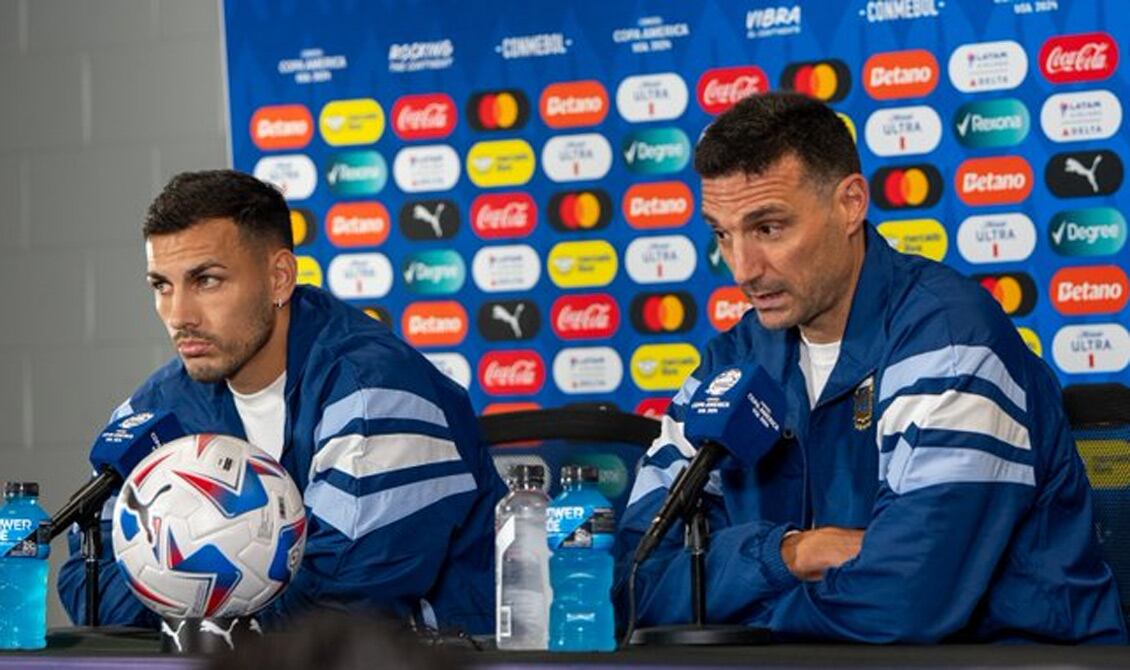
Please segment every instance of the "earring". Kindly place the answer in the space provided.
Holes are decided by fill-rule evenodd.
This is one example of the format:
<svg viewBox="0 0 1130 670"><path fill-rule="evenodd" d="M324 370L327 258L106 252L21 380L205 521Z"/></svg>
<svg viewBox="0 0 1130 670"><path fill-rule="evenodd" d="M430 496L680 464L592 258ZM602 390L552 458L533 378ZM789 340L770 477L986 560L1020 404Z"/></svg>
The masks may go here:
<svg viewBox="0 0 1130 670"><path fill-rule="evenodd" d="M275 305L277 309L282 309L284 303L283 299L279 298L281 299L277 299Z"/></svg>

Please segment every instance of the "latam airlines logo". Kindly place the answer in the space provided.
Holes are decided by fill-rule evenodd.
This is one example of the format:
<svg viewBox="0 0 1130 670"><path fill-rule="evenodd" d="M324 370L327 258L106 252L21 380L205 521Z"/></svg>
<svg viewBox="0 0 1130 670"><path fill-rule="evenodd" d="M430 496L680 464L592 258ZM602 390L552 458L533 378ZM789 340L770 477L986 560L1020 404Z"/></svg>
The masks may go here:
<svg viewBox="0 0 1130 670"><path fill-rule="evenodd" d="M530 113L530 108L528 100L523 92L517 89L475 92L467 102L466 115L469 123L473 129L480 131L492 131L515 130L522 128L528 120Z"/></svg>
<svg viewBox="0 0 1130 670"><path fill-rule="evenodd" d="M266 151L289 149L301 149L309 143L313 135L314 126L311 112L303 105L294 104L262 107L256 110L250 121L250 132L252 140L259 149Z"/></svg>
<svg viewBox="0 0 1130 670"><path fill-rule="evenodd" d="M369 98L352 99L331 101L322 108L319 117L319 127L324 141L331 146L345 146L369 144L375 143L383 134L385 126L384 110L376 100Z"/></svg>
<svg viewBox="0 0 1130 670"><path fill-rule="evenodd" d="M685 183L678 181L636 183L629 187L622 199L621 210L627 223L635 229L647 229L680 227L688 222L694 211L694 198L690 189Z"/></svg>
<svg viewBox="0 0 1130 670"><path fill-rule="evenodd" d="M262 157L253 168L253 175L261 181L267 182L278 189L288 201L307 200L313 193L317 183L317 171L312 160L308 156L300 154L289 154Z"/></svg>
<svg viewBox="0 0 1130 670"><path fill-rule="evenodd" d="M1066 211L1056 214L1049 225L1048 233L1053 250L1059 255L1073 257L1109 256L1118 253L1125 245L1127 237L1127 226L1125 218L1118 210L1110 207L1097 207L1087 209Z"/></svg>
<svg viewBox="0 0 1130 670"><path fill-rule="evenodd" d="M543 147L541 155L542 168L548 178L555 182L566 182L596 180L603 178L612 166L612 149L608 141L602 134L594 133L577 135L557 136L549 139Z"/></svg>
<svg viewBox="0 0 1130 670"><path fill-rule="evenodd" d="M381 154L375 151L347 151L331 156L326 166L324 178L334 195L348 197L374 195L380 192L386 186L388 175L387 163Z"/></svg>
<svg viewBox="0 0 1130 670"><path fill-rule="evenodd" d="M634 382L642 391L673 391L679 388L687 377L702 362L697 348L687 343L674 343L672 344L647 344L639 347L633 352L630 362L631 375Z"/></svg>
<svg viewBox="0 0 1130 670"><path fill-rule="evenodd" d="M1022 83L1028 73L1028 57L1023 47L1015 41L993 41L961 45L953 51L948 62L948 74L951 82L956 89L964 93L976 93L989 91L1014 89Z"/></svg>
<svg viewBox="0 0 1130 670"><path fill-rule="evenodd" d="M897 108L881 109L869 115L865 127L865 137L867 145L873 153L881 157L905 156L929 153L935 149L940 142L942 134L942 122L936 111L929 106L913 106Z"/></svg>
<svg viewBox="0 0 1130 670"><path fill-rule="evenodd" d="M347 248L364 246L369 247L380 246L387 238L390 231L390 220L388 210L379 201L338 203L331 207L325 218L326 235L334 246Z"/></svg>
<svg viewBox="0 0 1130 670"><path fill-rule="evenodd" d="M939 65L931 52L923 49L881 53L871 56L864 65L864 88L871 97L878 100L886 100L921 97L928 95L937 87L939 76Z"/></svg>
<svg viewBox="0 0 1130 670"><path fill-rule="evenodd" d="M478 376L480 385L487 394L496 396L501 395L531 395L540 391L544 384L546 374L544 361L536 351L532 350L489 351L480 360L478 366Z"/></svg>
<svg viewBox="0 0 1130 670"><path fill-rule="evenodd" d="M1020 203L1025 200L1031 192L1034 179L1031 167L1024 158L1017 156L1004 156L969 159L959 165L955 175L955 186L958 196L965 204L973 206Z"/></svg>
<svg viewBox="0 0 1130 670"><path fill-rule="evenodd" d="M611 244L603 240L560 242L550 249L547 261L547 268L551 279L555 285L561 288L603 287L611 283L617 274L619 262L615 249Z"/></svg>
<svg viewBox="0 0 1130 670"><path fill-rule="evenodd" d="M1117 154L1109 150L1069 152L1057 154L1050 159L1045 168L1045 180L1050 191L1055 195L1062 198L1109 195L1117 191L1123 182L1124 170L1122 162Z"/></svg>
<svg viewBox="0 0 1130 670"><path fill-rule="evenodd" d="M1039 58L1043 75L1050 81L1057 84L1084 81L1096 81L1109 78L1117 68L1119 55L1117 43L1109 34L1102 32L1058 36L1049 38L1040 49Z"/></svg>
<svg viewBox="0 0 1130 670"><path fill-rule="evenodd" d="M487 239L517 238L529 235L536 226L538 210L535 202L529 194L518 192L479 195L472 203L471 214L472 229L480 238Z"/></svg>
<svg viewBox="0 0 1130 670"><path fill-rule="evenodd" d="M876 171L870 182L872 195L877 206L883 209L899 209L929 207L936 205L942 194L944 182L937 168L928 164L917 164L913 165L884 167Z"/></svg>
<svg viewBox="0 0 1130 670"><path fill-rule="evenodd" d="M401 323L401 331L406 341L416 347L455 346L461 344L468 331L468 318L465 310L459 302L453 301L411 303L402 314Z"/></svg>
<svg viewBox="0 0 1130 670"><path fill-rule="evenodd" d="M406 286L411 292L421 295L448 295L456 293L463 287L466 277L466 267L462 258L455 250L431 250L410 254L402 260L401 271Z"/></svg>
<svg viewBox="0 0 1130 670"><path fill-rule="evenodd" d="M1053 357L1058 367L1065 372L1076 374L1103 373L1115 373L1120 372L1130 365L1130 333L1123 325L1116 323L1099 323L1093 324L1067 326L1059 330L1055 335L1052 346Z"/></svg>
<svg viewBox="0 0 1130 670"><path fill-rule="evenodd" d="M558 389L567 394L604 393L615 391L620 385L623 377L623 364L619 354L612 347L578 347L562 349L553 359L553 378Z"/></svg>
<svg viewBox="0 0 1130 670"><path fill-rule="evenodd" d="M468 151L466 162L467 173L472 183L481 188L505 186L519 186L529 182L534 173L536 162L533 148L523 139L508 139L507 140L476 142Z"/></svg>
<svg viewBox="0 0 1130 670"><path fill-rule="evenodd" d="M1054 142L1066 142L1109 138L1118 131L1122 120L1122 108L1118 98L1109 91L1102 90L1057 94L1048 97L1042 106L1040 119L1042 128L1046 136Z"/></svg>
<svg viewBox="0 0 1130 670"><path fill-rule="evenodd" d="M1076 267L1063 268L1053 275L1048 291L1054 308L1063 315L1112 314L1122 311L1130 297L1130 288L1127 276L1123 269L1115 265Z"/></svg>
<svg viewBox="0 0 1130 670"><path fill-rule="evenodd" d="M451 97L442 93L404 95L396 101L392 110L393 130L398 137L403 140L441 139L451 134L457 122L458 114L455 103Z"/></svg>
<svg viewBox="0 0 1130 670"><path fill-rule="evenodd" d="M675 72L630 76L621 81L616 91L616 102L619 113L626 120L633 123L676 119L683 114L688 104L689 94L685 81Z"/></svg>
<svg viewBox="0 0 1130 670"><path fill-rule="evenodd" d="M887 221L877 226L877 232L887 240L891 247L902 253L919 255L939 262L943 260L948 250L948 236L940 222L934 219L915 219L911 220Z"/></svg>
<svg viewBox="0 0 1130 670"><path fill-rule="evenodd" d="M696 323L697 307L693 297L685 291L674 291L663 293L642 293L633 298L630 309L632 325L637 331L644 334L660 334L681 333L691 330Z"/></svg>
<svg viewBox="0 0 1130 670"><path fill-rule="evenodd" d="M550 198L548 205L548 219L554 229L564 232L598 230L607 226L611 220L612 212L612 201L603 189L585 189L587 190L568 191L556 193Z"/></svg>
<svg viewBox="0 0 1130 670"><path fill-rule="evenodd" d="M763 93L769 90L768 79L764 71L758 66L744 66L712 69L703 73L698 82L696 91L699 104L706 113L715 115L724 112L741 100L751 95Z"/></svg>
<svg viewBox="0 0 1130 670"><path fill-rule="evenodd" d="M563 295L554 301L551 311L551 323L554 333L562 340L605 339L615 334L620 325L620 311L617 302L611 295L603 293Z"/></svg>
<svg viewBox="0 0 1130 670"><path fill-rule="evenodd" d="M445 376L454 381L465 389L469 388L471 380L471 368L466 358L459 353L442 352L444 353L423 353L426 359Z"/></svg>
<svg viewBox="0 0 1130 670"><path fill-rule="evenodd" d="M490 293L513 291L525 291L533 288L537 283L541 273L540 258L534 249L528 245L483 246L476 253L472 262L472 274L475 284L480 290Z"/></svg>
<svg viewBox="0 0 1130 670"><path fill-rule="evenodd" d="M453 238L460 228L460 214L458 206L452 199L431 199L405 202L399 213L398 221L401 232L408 239L415 241L443 240Z"/></svg>
<svg viewBox="0 0 1130 670"><path fill-rule="evenodd" d="M692 151L689 140L684 132L675 126L667 128L652 128L633 132L626 136L622 144L622 154L629 169L634 173L647 175L672 173L680 171L688 164Z"/></svg>
<svg viewBox="0 0 1130 670"><path fill-rule="evenodd" d="M516 300L489 301L480 307L477 318L478 330L487 341L521 341L531 339L537 335L541 326L541 314L536 304L531 300L520 299Z"/></svg>
<svg viewBox="0 0 1130 670"><path fill-rule="evenodd" d="M1012 146L1020 143L1027 137L1030 127L1030 118L1027 108L1019 100L1008 98L1002 99L967 103L958 109L953 118L953 125L958 139L965 147L976 148Z"/></svg>
<svg viewBox="0 0 1130 670"><path fill-rule="evenodd" d="M836 59L800 62L787 65L782 73L780 85L782 89L798 92L827 103L834 103L843 100L851 90L851 81L850 70L843 61Z"/></svg>
<svg viewBox="0 0 1130 670"><path fill-rule="evenodd" d="M1034 281L1027 273L974 274L971 278L981 284L999 304L1007 316L1025 316L1033 310L1036 304L1036 287Z"/></svg>
<svg viewBox="0 0 1130 670"><path fill-rule="evenodd" d="M707 316L712 326L719 332L727 331L739 322L747 311L752 308L752 304L741 290L734 286L719 287L711 293L707 306Z"/></svg>
<svg viewBox="0 0 1130 670"><path fill-rule="evenodd" d="M556 129L599 125L608 114L610 103L607 92L602 84L595 80L553 83L544 89L539 99L539 110L544 123L549 127Z"/></svg>
<svg viewBox="0 0 1130 670"><path fill-rule="evenodd" d="M625 264L629 275L633 281L639 284L647 284L684 281L690 278L696 266L697 258L693 244L687 237L679 235L644 237L634 239L629 245L625 253Z"/></svg>
<svg viewBox="0 0 1130 670"><path fill-rule="evenodd" d="M460 174L460 163L458 155L450 145L427 145L407 147L399 151L394 159L393 170L394 178L398 188L407 193L446 191L452 189L458 181Z"/></svg>
<svg viewBox="0 0 1130 670"><path fill-rule="evenodd" d="M1035 248L1037 240L1036 228L1030 218L1021 213L1008 213L1004 214L979 215L966 218L959 227L957 238L958 249L963 258L969 263L978 264L1023 261L1030 257Z"/></svg>
<svg viewBox="0 0 1130 670"><path fill-rule="evenodd" d="M332 259L327 271L330 291L336 296L345 299L372 299L381 298L388 294L393 282L393 275L391 265L387 257L379 253L359 253L357 254L339 254Z"/></svg>

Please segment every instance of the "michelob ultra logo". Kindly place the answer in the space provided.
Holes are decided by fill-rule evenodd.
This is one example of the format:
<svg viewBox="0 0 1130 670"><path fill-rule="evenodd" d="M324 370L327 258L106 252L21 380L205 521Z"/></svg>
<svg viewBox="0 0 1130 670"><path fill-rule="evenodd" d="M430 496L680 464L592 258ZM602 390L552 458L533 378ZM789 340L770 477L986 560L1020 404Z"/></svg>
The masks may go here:
<svg viewBox="0 0 1130 670"><path fill-rule="evenodd" d="M994 41L961 45L953 51L948 62L948 74L951 82L955 88L964 93L973 93L998 90L1007 90L1017 88L1026 77L1028 69L1028 57L1021 44L1014 41Z"/></svg>
<svg viewBox="0 0 1130 670"><path fill-rule="evenodd" d="M556 286L564 288L602 287L612 282L618 272L618 259L615 249L605 240L589 240L583 241L561 242L553 246L548 256L547 267L551 279Z"/></svg>
<svg viewBox="0 0 1130 670"><path fill-rule="evenodd" d="M942 224L934 219L914 219L912 220L888 221L877 226L878 231L892 247L902 253L919 255L937 261L942 261L948 250L948 236Z"/></svg>
<svg viewBox="0 0 1130 670"><path fill-rule="evenodd" d="M1123 183L1124 171L1122 162L1117 153L1109 150L1067 152L1056 154L1048 162L1045 169L1045 180L1050 191L1058 197L1086 197L1113 194Z"/></svg>
<svg viewBox="0 0 1130 670"><path fill-rule="evenodd" d="M1025 327L1018 327L1017 331L1025 345L1035 354L1040 357L1043 357L1043 347L1040 338L1032 329Z"/></svg>
<svg viewBox="0 0 1130 670"><path fill-rule="evenodd" d="M641 346L634 351L630 360L630 368L633 381L642 391L673 391L678 389L689 374L698 367L701 360L697 348L688 343L675 343L671 344L648 344Z"/></svg>
<svg viewBox="0 0 1130 670"><path fill-rule="evenodd" d="M620 386L623 375L623 364L619 354L615 349L605 346L597 347L573 347L563 349L556 354L553 363L553 375L555 383L559 390L566 394L605 393L616 390Z"/></svg>
<svg viewBox="0 0 1130 670"><path fill-rule="evenodd" d="M873 99L882 100L922 97L931 93L937 85L939 77L939 66L933 54L923 48L903 51L881 53L871 56L864 65L864 88Z"/></svg>
<svg viewBox="0 0 1130 670"><path fill-rule="evenodd" d="M387 165L381 154L375 151L362 150L343 152L332 156L325 169L325 179L333 194L344 197L374 195L380 192L387 183L388 173Z"/></svg>
<svg viewBox="0 0 1130 670"><path fill-rule="evenodd" d="M323 139L329 146L345 146L369 144L375 143L382 136L385 126L385 116L382 108L376 100L369 98L330 101L322 108L319 118L319 128Z"/></svg>
<svg viewBox="0 0 1130 670"><path fill-rule="evenodd" d="M530 395L538 392L545 383L545 363L535 350L526 350L493 351L485 354L480 360L478 366L478 377L483 390L489 395Z"/></svg>
<svg viewBox="0 0 1130 670"><path fill-rule="evenodd" d="M538 208L530 194L518 192L479 195L472 203L471 220L473 230L480 238L487 239L513 238L522 237L530 234L536 225Z"/></svg>
<svg viewBox="0 0 1130 670"><path fill-rule="evenodd" d="M865 125L865 137L867 145L875 155L886 157L914 155L928 153L934 150L940 142L942 133L941 119L932 107L918 106L884 109L878 110L869 116Z"/></svg>
<svg viewBox="0 0 1130 670"><path fill-rule="evenodd" d="M421 295L449 295L457 292L463 287L466 277L466 267L462 258L455 250L430 250L407 255L402 261L401 272L407 288L414 293Z"/></svg>
<svg viewBox="0 0 1130 670"><path fill-rule="evenodd" d="M631 76L626 78L617 86L616 103L620 115L629 122L641 122L676 119L683 114L688 104L689 94L685 81L675 72Z"/></svg>
<svg viewBox="0 0 1130 670"><path fill-rule="evenodd" d="M672 173L682 170L689 162L692 150L689 140L684 132L678 128L652 128L636 131L626 136L622 144L622 154L629 169L634 173L647 175Z"/></svg>
<svg viewBox="0 0 1130 670"><path fill-rule="evenodd" d="M315 258L309 256L301 255L296 257L296 282L301 285L307 285L321 288L323 285L323 274L321 266Z"/></svg>
<svg viewBox="0 0 1130 670"><path fill-rule="evenodd" d="M1031 192L1034 180L1031 167L1025 159L1018 155L969 159L960 164L955 174L955 186L958 196L965 204L974 206L1017 203L1026 199Z"/></svg>
<svg viewBox="0 0 1130 670"><path fill-rule="evenodd" d="M392 267L387 257L379 253L338 254L331 260L328 270L328 279L331 292L338 297L345 299L374 299L383 297L388 294L393 282Z"/></svg>
<svg viewBox="0 0 1130 670"><path fill-rule="evenodd" d="M724 331L728 330L738 323L744 315L752 306L745 294L736 286L725 286L714 290L709 297L707 308L707 316L712 326L719 331Z"/></svg>
<svg viewBox="0 0 1130 670"><path fill-rule="evenodd" d="M466 336L468 329L468 319L466 311L460 303L455 301L436 301L434 302L418 302L408 305L401 317L401 332L406 341L415 347L452 346L460 344Z"/></svg>
<svg viewBox="0 0 1130 670"><path fill-rule="evenodd" d="M466 389L470 387L471 377L471 368L466 358L462 354L447 352L441 353L424 353L425 358L438 370L447 377Z"/></svg>
<svg viewBox="0 0 1130 670"><path fill-rule="evenodd" d="M693 245L687 237L679 235L644 237L634 239L629 245L625 253L625 264L629 275L635 283L645 284L686 281L693 274L697 259Z"/></svg>
<svg viewBox="0 0 1130 670"><path fill-rule="evenodd" d="M542 168L548 178L555 182L565 182L595 180L603 178L611 168L612 160L612 148L605 137L597 133L588 133L579 135L557 136L549 139L543 147L541 155Z"/></svg>
<svg viewBox="0 0 1130 670"><path fill-rule="evenodd" d="M743 66L711 69L703 73L698 82L696 89L699 104L706 113L715 115L724 112L746 97L768 91L768 79L764 71L759 66Z"/></svg>
<svg viewBox="0 0 1130 670"><path fill-rule="evenodd" d="M460 174L460 162L457 154L451 146L445 145L408 146L398 152L393 162L393 172L397 187L407 193L446 191L452 189L458 181Z"/></svg>
<svg viewBox="0 0 1130 670"><path fill-rule="evenodd" d="M293 244L297 247L309 244L316 239L316 227L314 215L310 210L303 208L290 208L290 218Z"/></svg>
<svg viewBox="0 0 1130 670"><path fill-rule="evenodd" d="M258 160L253 169L253 175L258 179L268 183L277 188L288 201L304 200L312 195L317 183L317 171L311 159L303 154L289 154L264 157Z"/></svg>
<svg viewBox="0 0 1130 670"><path fill-rule="evenodd" d="M560 192L550 197L547 210L548 218L552 227L561 231L577 231L598 230L608 225L612 215L612 203L607 193L601 189L587 189L583 190Z"/></svg>
<svg viewBox="0 0 1130 670"><path fill-rule="evenodd" d="M1127 237L1127 227L1125 218L1118 210L1110 207L1096 207L1087 209L1070 210L1057 213L1050 222L1048 232L1052 248L1059 255L1072 257L1081 256L1106 256L1116 254L1124 247Z"/></svg>
<svg viewBox="0 0 1130 670"><path fill-rule="evenodd" d="M971 216L963 221L958 230L957 241L959 252L967 262L978 264L1023 261L1030 257L1036 247L1037 237L1035 226L1029 217L1021 213L996 214Z"/></svg>
<svg viewBox="0 0 1130 670"><path fill-rule="evenodd" d="M541 268L540 258L535 250L528 245L503 245L482 247L475 254L472 264L472 275L477 287L484 292L526 291L533 288L540 278Z"/></svg>
<svg viewBox="0 0 1130 670"><path fill-rule="evenodd" d="M611 295L603 293L573 294L560 296L553 304L551 311L551 322L554 333L563 340L595 339L604 339L612 336L618 329L620 321L620 311L617 302Z"/></svg>
<svg viewBox="0 0 1130 670"><path fill-rule="evenodd" d="M326 235L333 246L342 247L379 246L388 238L390 227L389 213L382 203L373 201L368 202L358 202L338 203L331 207L325 218Z"/></svg>
<svg viewBox="0 0 1130 670"><path fill-rule="evenodd" d="M834 103L843 100L851 90L850 70L843 61L836 59L827 60L799 62L787 65L781 75L780 85L782 89L798 92L826 103Z"/></svg>
<svg viewBox="0 0 1130 670"><path fill-rule="evenodd" d="M1123 371L1130 362L1130 334L1123 325L1116 323L1098 323L1062 327L1054 337L1052 347L1053 357L1056 363L1064 372L1077 374L1098 373L1114 373Z"/></svg>
<svg viewBox="0 0 1130 670"><path fill-rule="evenodd" d="M638 229L672 228L682 226L688 222L694 212L694 198L690 189L685 183L678 181L667 181L663 182L637 183L630 186L623 196L621 209L627 223L632 227Z"/></svg>
<svg viewBox="0 0 1130 670"><path fill-rule="evenodd" d="M1036 304L1036 285L1030 276L1024 273L1000 273L996 274L974 274L971 278L980 283L993 297L1000 305L1005 314L1012 316L1024 316L1031 312Z"/></svg>
<svg viewBox="0 0 1130 670"><path fill-rule="evenodd" d="M903 209L935 206L941 197L944 182L937 168L928 164L916 164L914 165L884 167L876 171L870 182L872 195L877 206L883 209Z"/></svg>
<svg viewBox="0 0 1130 670"><path fill-rule="evenodd" d="M480 307L477 318L478 330L487 341L515 341L531 339L537 335L541 326L541 316L537 305L531 300L518 299L486 302Z"/></svg>
<svg viewBox="0 0 1130 670"><path fill-rule="evenodd" d="M474 93L467 103L466 114L469 123L474 130L484 131L517 130L524 126L528 120L530 111L529 103L524 93L517 89L504 89L506 90L487 91Z"/></svg>
<svg viewBox="0 0 1130 670"><path fill-rule="evenodd" d="M457 122L458 114L455 103L450 96L443 93L432 93L401 96L395 103L392 110L393 131L402 140L440 139L451 134Z"/></svg>
<svg viewBox="0 0 1130 670"><path fill-rule="evenodd" d="M1096 81L1109 78L1117 68L1119 57L1117 42L1108 34L1104 32L1056 36L1048 39L1042 46L1039 53L1039 59L1043 76L1053 83L1066 83L1084 81Z"/></svg>
<svg viewBox="0 0 1130 670"><path fill-rule="evenodd" d="M455 236L460 227L460 214L458 206L454 200L446 199L431 199L427 200L408 201L403 204L400 210L398 220L401 233L408 239L416 241L424 241L449 239Z"/></svg>
<svg viewBox="0 0 1130 670"><path fill-rule="evenodd" d="M697 307L692 295L684 291L671 291L639 294L633 298L630 308L632 325L637 331L646 334L657 334L680 333L691 330L696 325Z"/></svg>
<svg viewBox="0 0 1130 670"><path fill-rule="evenodd" d="M602 84L595 80L578 81L554 83L546 87L540 96L539 109L542 119L548 127L556 129L597 125L603 122L608 113L610 103L607 92Z"/></svg>
<svg viewBox="0 0 1130 670"><path fill-rule="evenodd" d="M265 151L289 149L300 149L306 146L312 138L314 126L311 112L304 105L293 104L261 107L254 112L250 122L250 133L255 146Z"/></svg>
<svg viewBox="0 0 1130 670"><path fill-rule="evenodd" d="M508 139L505 140L476 142L469 150L466 161L467 173L472 182L480 188L523 185L532 178L536 163L533 148L523 139Z"/></svg>
<svg viewBox="0 0 1130 670"><path fill-rule="evenodd" d="M1120 128L1122 117L1122 107L1117 97L1109 91L1101 90L1069 93L1063 93L1050 96L1046 99L1041 109L1041 126L1046 136L1054 142L1067 142L1111 138Z"/></svg>
<svg viewBox="0 0 1130 670"><path fill-rule="evenodd" d="M1066 315L1110 314L1122 311L1130 297L1127 275L1123 269L1114 265L1075 267L1062 268L1052 276L1049 291L1053 306L1059 312Z"/></svg>
<svg viewBox="0 0 1130 670"><path fill-rule="evenodd" d="M959 142L966 147L977 148L1012 146L1021 143L1027 136L1030 129L1030 118L1027 108L1018 100L1011 98L971 102L959 107L953 118L953 125Z"/></svg>

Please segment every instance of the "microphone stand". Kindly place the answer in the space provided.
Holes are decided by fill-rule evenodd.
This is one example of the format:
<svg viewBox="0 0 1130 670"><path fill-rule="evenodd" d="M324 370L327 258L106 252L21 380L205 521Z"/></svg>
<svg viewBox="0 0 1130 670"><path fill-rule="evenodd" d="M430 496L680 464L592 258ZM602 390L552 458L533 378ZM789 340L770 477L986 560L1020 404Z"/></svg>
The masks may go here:
<svg viewBox="0 0 1130 670"><path fill-rule="evenodd" d="M92 510L81 522L82 535L81 552L84 559L85 575L86 619L85 625L97 628L100 624L99 612L100 602L100 560L102 549L101 517L100 510Z"/></svg>

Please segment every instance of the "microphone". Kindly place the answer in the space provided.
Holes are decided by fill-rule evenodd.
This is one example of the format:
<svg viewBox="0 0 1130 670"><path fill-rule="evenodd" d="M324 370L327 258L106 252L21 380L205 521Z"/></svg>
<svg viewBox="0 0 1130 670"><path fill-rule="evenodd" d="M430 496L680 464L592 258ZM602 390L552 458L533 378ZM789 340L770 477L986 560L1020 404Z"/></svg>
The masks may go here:
<svg viewBox="0 0 1130 670"><path fill-rule="evenodd" d="M750 467L775 446L782 432L778 416L783 416L786 403L783 390L760 366L750 363L725 368L697 389L688 405L684 420L684 436L699 449L688 466L680 473L636 549L634 563L642 563L659 543L676 520L689 514L698 502L708 481L710 472L729 456L731 466Z"/></svg>
<svg viewBox="0 0 1130 670"><path fill-rule="evenodd" d="M136 465L155 449L186 434L178 419L170 412L139 412L127 416L109 424L96 440L92 448L90 459L96 475L74 494L70 499L52 518L50 537L53 538L65 531L73 522L96 513L118 488Z"/></svg>

